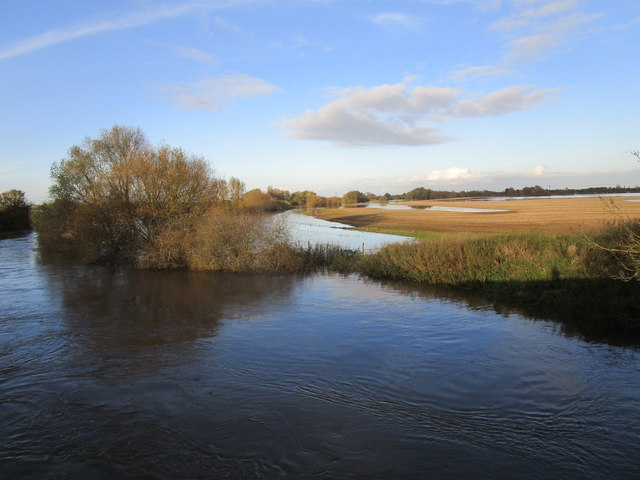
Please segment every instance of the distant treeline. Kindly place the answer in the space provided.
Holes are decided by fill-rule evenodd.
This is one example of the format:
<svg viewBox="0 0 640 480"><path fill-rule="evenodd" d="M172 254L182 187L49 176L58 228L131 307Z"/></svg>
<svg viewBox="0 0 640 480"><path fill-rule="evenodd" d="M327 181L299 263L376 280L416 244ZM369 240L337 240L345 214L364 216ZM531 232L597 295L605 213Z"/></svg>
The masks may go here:
<svg viewBox="0 0 640 480"><path fill-rule="evenodd" d="M445 199L449 198L494 197L502 196L511 197L530 197L556 195L605 195L625 193L640 193L640 186L632 187L625 187L621 186L611 187L594 187L578 189L573 188L555 189L549 189L536 185L517 189L513 187L509 187L502 191L481 190L459 191L442 191L419 187L399 195L392 195L386 194L387 199L422 200Z"/></svg>
<svg viewBox="0 0 640 480"><path fill-rule="evenodd" d="M482 190L457 191L435 190L421 186L401 194L394 194L386 193L382 195L354 190L346 193L341 197L322 197L311 191L296 192L292 194L287 191L275 189L269 187L266 193L256 193L256 197L260 195L265 199L264 205L269 205L268 210L282 210L290 208L313 208L326 207L335 208L341 205L347 205L370 202L387 202L393 200L431 200L461 198L518 197L540 197L554 195L607 195L625 193L640 193L640 186L632 187L604 187L549 189L536 185L517 189L511 186L502 191Z"/></svg>
<svg viewBox="0 0 640 480"><path fill-rule="evenodd" d="M28 230L31 228L30 223L30 206L25 199L25 193L19 190L14 189L6 192L0 193L0 232L4 233L8 232Z"/></svg>
<svg viewBox="0 0 640 480"><path fill-rule="evenodd" d="M623 186L609 187L571 188L545 188L538 185L531 187L516 188L512 187L506 188L502 191L484 190L472 190L456 192L455 191L433 190L429 188L419 187L409 191L400 195L391 195L388 199L419 200L435 200L445 198L498 197L545 197L551 195L608 195L620 193L640 193L640 186L630 187L621 187Z"/></svg>

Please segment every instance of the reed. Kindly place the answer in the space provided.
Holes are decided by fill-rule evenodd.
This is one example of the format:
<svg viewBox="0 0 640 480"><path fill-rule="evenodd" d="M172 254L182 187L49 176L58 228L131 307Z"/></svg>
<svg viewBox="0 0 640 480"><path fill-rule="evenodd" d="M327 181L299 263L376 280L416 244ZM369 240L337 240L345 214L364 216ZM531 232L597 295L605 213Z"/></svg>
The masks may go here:
<svg viewBox="0 0 640 480"><path fill-rule="evenodd" d="M379 252L363 257L360 262L360 270L370 276L380 278L400 278L430 284L478 286L487 282L506 281L525 281L567 278L591 278L606 275L611 265L611 256L593 247L582 235L549 235L533 233L513 235L498 235L467 239L455 238L440 238L430 241L386 245Z"/></svg>

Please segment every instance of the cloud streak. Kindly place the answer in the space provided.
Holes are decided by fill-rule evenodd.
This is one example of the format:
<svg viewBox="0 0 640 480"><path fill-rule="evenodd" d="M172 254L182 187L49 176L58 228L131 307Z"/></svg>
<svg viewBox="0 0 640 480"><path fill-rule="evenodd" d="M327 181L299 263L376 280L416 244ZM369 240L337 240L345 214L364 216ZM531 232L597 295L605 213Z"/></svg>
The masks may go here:
<svg viewBox="0 0 640 480"><path fill-rule="evenodd" d="M281 91L278 87L264 80L240 74L222 77L210 77L201 81L180 86L166 87L161 90L173 95L176 103L179 108L187 110L219 110L225 107L237 99L244 98L252 98L272 95Z"/></svg>
<svg viewBox="0 0 640 480"><path fill-rule="evenodd" d="M462 90L445 87L411 86L405 82L392 85L385 85L369 88L359 87L334 90L335 99L316 111L308 110L298 117L281 122L288 131L288 136L294 138L330 141L341 146L368 146L397 145L414 146L444 143L453 139L440 131L439 124L448 118L496 116L533 108L547 101L556 90L550 89L537 90L529 86L515 86L495 91L485 95L465 96Z"/></svg>
<svg viewBox="0 0 640 480"><path fill-rule="evenodd" d="M508 42L507 59L516 60L534 59L543 55L579 36L582 31L581 28L597 19L599 14L590 14L583 11L583 2L579 0L547 0L536 2L529 2L513 1L511 14L497 20L491 27L494 31L501 31L512 37Z"/></svg>
<svg viewBox="0 0 640 480"><path fill-rule="evenodd" d="M397 12L382 12L370 17L370 20L373 24L387 28L415 31L419 30L422 22L419 18L415 16Z"/></svg>
<svg viewBox="0 0 640 480"><path fill-rule="evenodd" d="M504 3L507 13L494 21L489 28L494 32L499 32L503 35L504 51L496 65L465 66L451 72L449 78L455 81L463 81L483 77L500 76L514 72L515 65L542 60L549 54L560 47L582 37L587 32L586 27L601 15L584 11L582 0L511 0Z"/></svg>
<svg viewBox="0 0 640 480"><path fill-rule="evenodd" d="M53 29L26 39L4 48L0 49L0 61L14 57L24 55L62 43L106 32L134 28L177 17L189 15L232 6L236 4L251 3L251 0L231 0L224 2L195 2L185 3L181 5L137 12L114 18L98 20L57 29Z"/></svg>

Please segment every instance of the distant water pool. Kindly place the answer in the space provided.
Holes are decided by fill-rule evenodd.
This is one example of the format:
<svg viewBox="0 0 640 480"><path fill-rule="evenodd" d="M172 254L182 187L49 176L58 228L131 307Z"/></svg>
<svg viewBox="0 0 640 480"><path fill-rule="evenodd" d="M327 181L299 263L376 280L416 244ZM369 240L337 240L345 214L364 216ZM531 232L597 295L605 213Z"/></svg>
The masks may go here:
<svg viewBox="0 0 640 480"><path fill-rule="evenodd" d="M303 245L330 244L351 249L360 249L364 246L367 251L374 251L387 244L412 240L408 237L359 231L349 225L319 219L293 211L288 211L280 214L289 224L293 240Z"/></svg>
<svg viewBox="0 0 640 480"><path fill-rule="evenodd" d="M473 213L485 213L508 212L512 210L500 209L494 209L472 208L460 207L438 206L420 206L402 205L390 203L388 204L373 203L363 204L363 207L368 208L403 210L410 210L414 209L436 211L460 212Z"/></svg>

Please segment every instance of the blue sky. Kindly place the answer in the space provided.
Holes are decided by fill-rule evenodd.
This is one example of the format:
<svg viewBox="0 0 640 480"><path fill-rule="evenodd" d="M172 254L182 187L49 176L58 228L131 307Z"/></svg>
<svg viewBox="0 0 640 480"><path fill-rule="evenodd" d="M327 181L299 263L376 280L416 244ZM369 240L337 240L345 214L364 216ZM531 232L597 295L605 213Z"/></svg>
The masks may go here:
<svg viewBox="0 0 640 480"><path fill-rule="evenodd" d="M640 2L621 0L610 2L583 0L212 0L164 2L153 0L11 0L0 4L0 190L23 189L32 202L46 199L51 163L65 157L68 148L116 124L140 127L154 144L165 142L206 158L219 176L241 178L249 188L273 186L293 191L310 189L324 195L338 195L355 188L376 193L401 193L417 186L447 189L502 189L536 184L555 187L640 185L640 166L629 153L640 148Z"/></svg>

